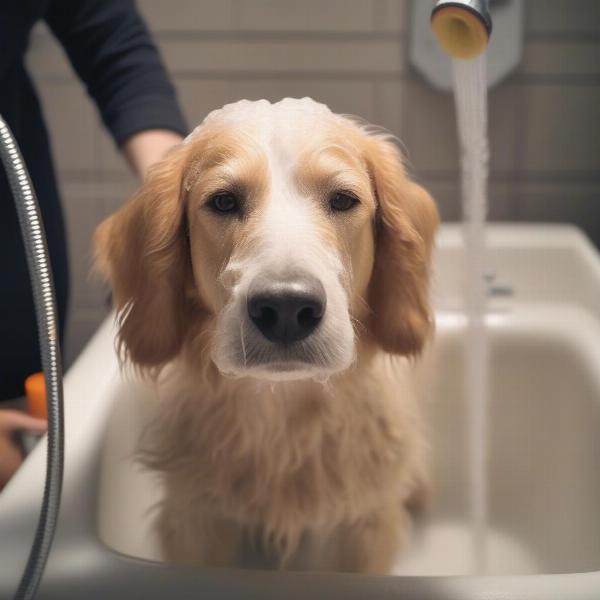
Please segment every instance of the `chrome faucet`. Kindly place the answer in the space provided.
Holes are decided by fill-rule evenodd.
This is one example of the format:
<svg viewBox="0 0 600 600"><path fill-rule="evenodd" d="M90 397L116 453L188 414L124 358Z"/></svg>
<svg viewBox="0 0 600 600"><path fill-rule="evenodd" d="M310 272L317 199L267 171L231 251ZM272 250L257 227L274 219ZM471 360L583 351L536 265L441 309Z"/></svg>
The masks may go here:
<svg viewBox="0 0 600 600"><path fill-rule="evenodd" d="M473 58L483 52L487 46L492 29L492 22L489 10L489 0L437 0L431 14L431 26L441 46L448 54L454 58L468 59Z"/></svg>

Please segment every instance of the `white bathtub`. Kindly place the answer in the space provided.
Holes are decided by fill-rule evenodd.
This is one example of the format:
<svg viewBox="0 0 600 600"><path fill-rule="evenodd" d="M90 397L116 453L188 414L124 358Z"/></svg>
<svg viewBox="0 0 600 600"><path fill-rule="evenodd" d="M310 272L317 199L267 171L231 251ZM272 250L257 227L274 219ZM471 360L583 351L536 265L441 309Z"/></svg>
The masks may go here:
<svg viewBox="0 0 600 600"><path fill-rule="evenodd" d="M67 447L64 500L55 544L40 595L49 598L163 597L168 593L174 596L271 598L280 597L408 598L600 599L600 257L580 233L567 226L490 226L490 265L495 275L488 325L492 349L492 385L490 459L489 576L469 577L471 551L465 506L467 490L465 416L461 362L464 319L460 312L460 247L457 227L445 226L439 240L434 296L437 309L437 335L424 364L436 375L421 382L431 414L437 488L434 504L426 520L416 530L410 552L398 560L397 573L411 577L371 577L331 574L181 569L144 561L160 558L148 522L147 509L160 493L152 477L134 468L130 453L152 405L152 389L121 377L113 349L113 324L105 323L67 374L65 385ZM0 598L9 597L23 566L35 524L44 473L44 455L41 443L0 497Z"/></svg>

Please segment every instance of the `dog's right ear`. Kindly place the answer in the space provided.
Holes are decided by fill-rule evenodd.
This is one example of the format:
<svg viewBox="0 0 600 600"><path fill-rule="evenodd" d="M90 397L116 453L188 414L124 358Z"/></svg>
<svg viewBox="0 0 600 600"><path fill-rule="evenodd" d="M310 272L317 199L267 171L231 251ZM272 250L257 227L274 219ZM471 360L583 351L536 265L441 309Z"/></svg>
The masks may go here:
<svg viewBox="0 0 600 600"><path fill-rule="evenodd" d="M410 356L419 354L434 325L428 298L431 256L435 234L439 220L438 212L434 201L424 188L410 180L406 174L401 155L395 144L381 136L373 135L365 140L365 155L370 171L378 203L376 242L376 253L369 291L369 301L372 311L370 328L381 348L388 352Z"/></svg>
<svg viewBox="0 0 600 600"><path fill-rule="evenodd" d="M95 234L95 246L96 268L112 283L114 304L118 313L119 328L118 349L135 364L143 368L159 368L175 356L181 348L184 338L186 318L189 309L185 297L185 283L190 271L188 246L186 242L183 191L184 171L188 149L183 143L169 152L165 158L151 168L142 186L124 206L101 224Z"/></svg>

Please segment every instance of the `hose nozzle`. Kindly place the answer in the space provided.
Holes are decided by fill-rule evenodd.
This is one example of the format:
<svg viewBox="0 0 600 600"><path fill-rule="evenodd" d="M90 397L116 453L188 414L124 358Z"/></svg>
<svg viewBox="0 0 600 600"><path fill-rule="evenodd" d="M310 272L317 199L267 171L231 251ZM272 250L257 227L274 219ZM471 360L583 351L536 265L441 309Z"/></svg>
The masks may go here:
<svg viewBox="0 0 600 600"><path fill-rule="evenodd" d="M431 26L442 48L453 58L468 59L473 58L482 53L487 46L492 28L492 23L489 11L489 2L485 0L438 0L431 14Z"/></svg>

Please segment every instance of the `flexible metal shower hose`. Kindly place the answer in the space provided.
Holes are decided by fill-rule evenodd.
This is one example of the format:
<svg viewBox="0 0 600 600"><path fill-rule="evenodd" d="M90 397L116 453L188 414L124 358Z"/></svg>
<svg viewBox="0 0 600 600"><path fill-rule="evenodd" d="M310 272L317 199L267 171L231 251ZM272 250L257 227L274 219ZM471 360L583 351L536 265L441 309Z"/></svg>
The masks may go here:
<svg viewBox="0 0 600 600"><path fill-rule="evenodd" d="M41 509L34 540L16 595L19 600L34 598L43 574L56 527L60 504L62 484L64 455L64 441L62 373L57 321L57 314L53 282L43 225L33 186L17 145L7 125L0 115L0 155L14 199L27 258L33 293L43 369L45 376L48 410L47 455L46 478Z"/></svg>

